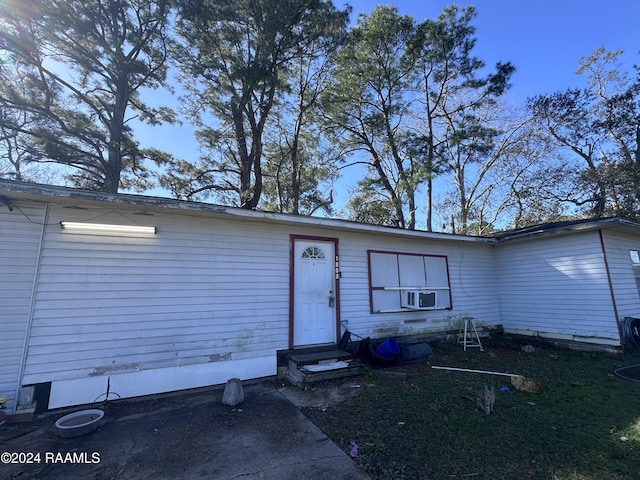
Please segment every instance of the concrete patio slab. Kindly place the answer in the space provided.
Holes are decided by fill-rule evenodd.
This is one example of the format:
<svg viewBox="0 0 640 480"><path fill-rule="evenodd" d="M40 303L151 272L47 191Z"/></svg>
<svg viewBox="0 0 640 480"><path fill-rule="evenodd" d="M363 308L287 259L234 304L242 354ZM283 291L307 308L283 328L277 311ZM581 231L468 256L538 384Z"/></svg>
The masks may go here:
<svg viewBox="0 0 640 480"><path fill-rule="evenodd" d="M70 410L40 416L33 422L0 426L0 479L83 479L104 480L117 478L138 479L206 479L225 480L248 479L309 480L364 479L370 478L357 469L351 458L304 416L292 402L288 400L274 383L264 383L245 386L245 401L235 408L221 404L222 390L217 390L179 395L159 396L138 401L115 401L103 407L105 415L97 430L83 437L63 439L56 434L54 422Z"/></svg>

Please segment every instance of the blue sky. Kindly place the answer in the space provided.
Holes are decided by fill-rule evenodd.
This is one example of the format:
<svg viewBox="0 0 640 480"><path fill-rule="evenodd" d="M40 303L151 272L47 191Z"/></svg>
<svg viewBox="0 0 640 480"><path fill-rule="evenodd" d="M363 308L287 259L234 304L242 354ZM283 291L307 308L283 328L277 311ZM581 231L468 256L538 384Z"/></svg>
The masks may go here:
<svg viewBox="0 0 640 480"><path fill-rule="evenodd" d="M580 79L575 73L580 58L588 55L601 45L611 50L624 49L628 67L635 63L640 63L640 58L636 54L640 48L640 0L538 0L534 1L512 0L443 1L439 0L403 0L392 2L380 2L365 0L353 0L346 2L333 0L337 6L347 3L353 6L354 20L361 11L367 14L378 4L390 4L396 6L399 13L413 16L418 22L426 18L435 18L447 5L456 4L460 7L475 5L477 15L474 22L477 40L475 54L489 66L499 61L509 61L517 67L513 80L512 94L524 100L528 97L544 93L550 93L568 88L581 86Z"/></svg>
<svg viewBox="0 0 640 480"><path fill-rule="evenodd" d="M360 12L368 14L380 3L395 5L400 13L412 15L418 23L426 18L436 18L443 8L454 3L461 7L474 4L477 15L474 22L477 40L475 54L491 67L498 61L510 61L516 68L509 95L517 102L525 102L528 97L584 86L583 78L575 74L580 57L590 55L599 45L611 50L623 49L625 53L622 58L623 68L630 70L633 63L640 63L637 53L640 48L640 1L634 0L539 0L535 1L509 0L446 1L438 0L403 0L392 2L380 2L368 0L333 1L339 8L348 2L353 8L353 23ZM139 129L139 139L144 146L154 146L171 152L181 158L196 160L198 154L192 128L185 126L145 127ZM336 185L337 209L347 200L347 190L357 181L358 173L345 171L345 178ZM164 195L169 193L155 190L149 194ZM172 104L178 105L174 98Z"/></svg>

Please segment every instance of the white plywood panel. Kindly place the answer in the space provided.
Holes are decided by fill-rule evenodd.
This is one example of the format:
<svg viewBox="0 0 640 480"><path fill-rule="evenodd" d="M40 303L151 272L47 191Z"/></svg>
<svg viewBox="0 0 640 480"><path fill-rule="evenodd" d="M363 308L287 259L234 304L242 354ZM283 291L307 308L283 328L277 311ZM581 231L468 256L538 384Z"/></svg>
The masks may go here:
<svg viewBox="0 0 640 480"><path fill-rule="evenodd" d="M370 264L371 270L371 283L373 287L383 287L390 284L399 285L398 259L396 254L373 252L369 255L371 256ZM352 264L348 264L348 268L352 268Z"/></svg>
<svg viewBox="0 0 640 480"><path fill-rule="evenodd" d="M401 307L401 291L373 290L372 293L372 300L374 312L387 311L399 310Z"/></svg>
<svg viewBox="0 0 640 480"><path fill-rule="evenodd" d="M398 254L398 260L400 276L400 287L426 287L427 284L424 260L422 256L414 255L406 255Z"/></svg>
<svg viewBox="0 0 640 480"><path fill-rule="evenodd" d="M424 257L426 267L427 279L427 284L431 287L448 287L447 266L446 258L442 257L435 257Z"/></svg>
<svg viewBox="0 0 640 480"><path fill-rule="evenodd" d="M115 373L109 376L111 399L131 397L200 387L224 383L230 378L250 379L260 377L274 375L276 371L275 356L266 351L267 355L258 354L250 358L243 358L232 361L221 361L214 364L210 363L189 365L171 368L159 368L143 371ZM105 377L92 377L88 378L73 378L65 380L57 380L52 383L49 408L58 408L73 405L93 403L105 399L107 385Z"/></svg>

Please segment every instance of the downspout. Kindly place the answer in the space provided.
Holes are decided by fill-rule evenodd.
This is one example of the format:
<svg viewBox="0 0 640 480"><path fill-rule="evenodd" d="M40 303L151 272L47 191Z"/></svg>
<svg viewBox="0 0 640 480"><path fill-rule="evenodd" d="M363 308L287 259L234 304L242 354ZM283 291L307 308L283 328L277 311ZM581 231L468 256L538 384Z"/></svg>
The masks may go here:
<svg viewBox="0 0 640 480"><path fill-rule="evenodd" d="M615 318L616 323L619 334L621 347L623 347L623 335L616 303L615 295L609 268L603 236L602 229L598 230L602 253L605 268L612 302L613 311Z"/></svg>
<svg viewBox="0 0 640 480"><path fill-rule="evenodd" d="M14 405L16 408L18 405L20 390L22 386L22 380L26 365L28 348L34 313L37 290L44 242L44 238L48 221L49 209L48 201L45 206L38 248L38 252L34 272L31 295L23 346L22 355L22 359L19 372L18 379L15 391L16 393Z"/></svg>
<svg viewBox="0 0 640 480"><path fill-rule="evenodd" d="M289 265L289 316L288 339L288 349L294 349L294 316L295 312L294 301L294 278L295 270L294 266L295 258L295 240L294 236L290 234L289 239L290 254Z"/></svg>

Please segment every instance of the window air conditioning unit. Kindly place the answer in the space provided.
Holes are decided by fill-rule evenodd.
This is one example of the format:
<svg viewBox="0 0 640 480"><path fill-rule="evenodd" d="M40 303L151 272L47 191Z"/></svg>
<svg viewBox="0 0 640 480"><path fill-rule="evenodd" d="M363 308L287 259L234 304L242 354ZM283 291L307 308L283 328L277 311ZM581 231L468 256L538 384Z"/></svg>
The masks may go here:
<svg viewBox="0 0 640 480"><path fill-rule="evenodd" d="M403 308L420 309L436 308L436 292L434 291L404 290L406 291L402 291L402 300L401 305Z"/></svg>

